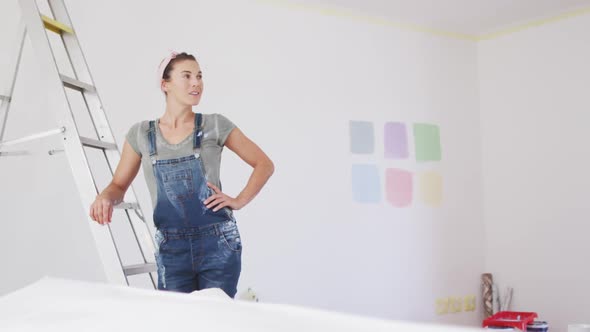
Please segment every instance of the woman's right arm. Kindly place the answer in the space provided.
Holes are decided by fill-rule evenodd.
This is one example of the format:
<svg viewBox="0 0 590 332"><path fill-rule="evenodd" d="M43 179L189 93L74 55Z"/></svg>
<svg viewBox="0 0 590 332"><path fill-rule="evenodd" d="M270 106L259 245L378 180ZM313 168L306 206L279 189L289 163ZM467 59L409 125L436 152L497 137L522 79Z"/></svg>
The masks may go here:
<svg viewBox="0 0 590 332"><path fill-rule="evenodd" d="M112 215L114 206L122 202L126 192L139 170L141 163L141 158L133 149L129 143L125 141L121 155L120 161L117 167L111 182L96 198L90 208L90 217L95 221L102 225L111 222Z"/></svg>

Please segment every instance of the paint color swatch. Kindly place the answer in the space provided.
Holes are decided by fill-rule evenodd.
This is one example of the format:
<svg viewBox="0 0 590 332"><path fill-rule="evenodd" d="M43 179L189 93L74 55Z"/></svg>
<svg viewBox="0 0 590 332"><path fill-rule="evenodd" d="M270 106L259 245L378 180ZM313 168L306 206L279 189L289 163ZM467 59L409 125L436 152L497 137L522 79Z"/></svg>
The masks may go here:
<svg viewBox="0 0 590 332"><path fill-rule="evenodd" d="M352 184L353 198L356 202L365 203L373 203L380 202L381 198L381 189L379 171L376 165L362 164L352 164Z"/></svg>
<svg viewBox="0 0 590 332"><path fill-rule="evenodd" d="M442 201L442 179L441 175L435 172L422 172L418 174L418 195L421 201L427 205L432 206L439 206Z"/></svg>
<svg viewBox="0 0 590 332"><path fill-rule="evenodd" d="M395 207L405 207L410 205L412 201L413 186L412 173L405 170L392 168L388 168L385 175L386 179L386 197L388 202Z"/></svg>
<svg viewBox="0 0 590 332"><path fill-rule="evenodd" d="M431 124L417 123L414 126L414 139L416 159L418 161L441 161L441 149L439 127Z"/></svg>
<svg viewBox="0 0 590 332"><path fill-rule="evenodd" d="M350 121L350 149L351 153L356 154L372 154L374 151L374 127L372 122L360 121Z"/></svg>
<svg viewBox="0 0 590 332"><path fill-rule="evenodd" d="M404 123L396 122L387 122L384 127L384 138L385 158L396 159L403 159L408 158L408 143L406 126Z"/></svg>

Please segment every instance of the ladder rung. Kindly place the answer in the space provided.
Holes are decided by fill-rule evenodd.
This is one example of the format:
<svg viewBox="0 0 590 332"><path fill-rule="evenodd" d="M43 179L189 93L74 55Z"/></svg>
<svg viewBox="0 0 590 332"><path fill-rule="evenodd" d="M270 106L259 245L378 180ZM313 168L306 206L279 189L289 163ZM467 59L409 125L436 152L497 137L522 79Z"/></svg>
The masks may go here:
<svg viewBox="0 0 590 332"><path fill-rule="evenodd" d="M127 266L123 267L124 273L127 276L147 273L156 272L157 270L156 264L152 263L145 263L143 264L139 264Z"/></svg>
<svg viewBox="0 0 590 332"><path fill-rule="evenodd" d="M64 24L57 21L44 15L41 15L41 18L44 24L45 28L49 30L58 34L60 34L63 32L70 33L74 33L73 29Z"/></svg>
<svg viewBox="0 0 590 332"><path fill-rule="evenodd" d="M121 209L134 210L138 210L139 208L139 204L137 203L127 203L123 202L114 206L115 209Z"/></svg>
<svg viewBox="0 0 590 332"><path fill-rule="evenodd" d="M65 132L65 127L60 127L60 128L48 131L35 134L25 137L13 140L7 141L0 141L0 146L7 146L14 145L26 142L33 140L42 138L58 134Z"/></svg>
<svg viewBox="0 0 590 332"><path fill-rule="evenodd" d="M64 75L60 74L60 77L65 86L79 91L81 92L86 91L93 92L96 90L93 86L75 79Z"/></svg>
<svg viewBox="0 0 590 332"><path fill-rule="evenodd" d="M11 101L11 98L8 96L0 95L0 101L3 100L5 100L9 102Z"/></svg>
<svg viewBox="0 0 590 332"><path fill-rule="evenodd" d="M80 140L84 146L100 149L111 150L117 150L117 148L116 144L88 138L84 137L80 137Z"/></svg>
<svg viewBox="0 0 590 332"><path fill-rule="evenodd" d="M29 155L31 154L27 151L0 151L0 156L20 156Z"/></svg>

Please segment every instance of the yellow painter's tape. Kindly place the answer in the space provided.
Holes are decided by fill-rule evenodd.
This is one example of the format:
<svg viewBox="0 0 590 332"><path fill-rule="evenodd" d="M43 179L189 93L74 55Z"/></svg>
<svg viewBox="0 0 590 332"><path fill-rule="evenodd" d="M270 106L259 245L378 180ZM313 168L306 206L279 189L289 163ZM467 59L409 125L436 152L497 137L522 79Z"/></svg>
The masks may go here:
<svg viewBox="0 0 590 332"><path fill-rule="evenodd" d="M454 32L407 23L394 22L382 18L365 15L342 9L297 3L286 0L257 0L257 2L298 10L313 12L328 16L341 17L377 25L387 26L409 31L424 33L441 37L477 42L496 38L521 31L527 29L543 25L590 13L590 7L580 9L553 17L536 20L520 25L498 31L493 33L485 34L479 36Z"/></svg>

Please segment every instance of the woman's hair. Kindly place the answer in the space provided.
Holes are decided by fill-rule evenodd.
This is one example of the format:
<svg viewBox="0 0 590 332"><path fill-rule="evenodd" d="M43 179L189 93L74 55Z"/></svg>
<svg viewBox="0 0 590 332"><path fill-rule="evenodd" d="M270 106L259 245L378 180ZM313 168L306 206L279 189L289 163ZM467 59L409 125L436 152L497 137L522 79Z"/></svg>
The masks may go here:
<svg viewBox="0 0 590 332"><path fill-rule="evenodd" d="M170 78L170 73L174 67L174 64L181 61L188 60L196 61L196 59L193 55L183 52L178 54L168 63L163 72L162 79L167 80L171 79Z"/></svg>

